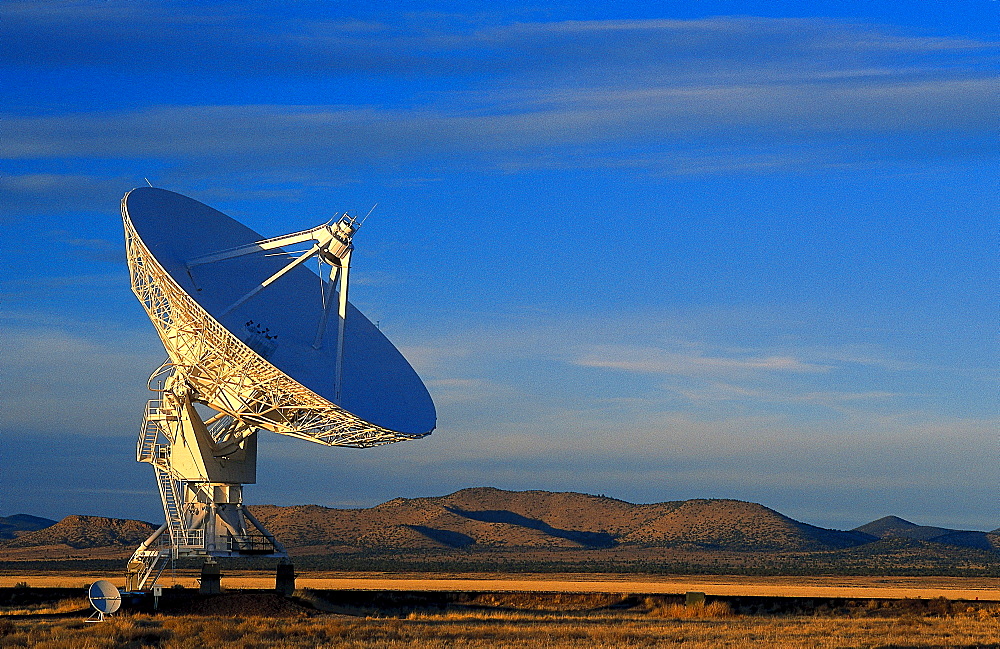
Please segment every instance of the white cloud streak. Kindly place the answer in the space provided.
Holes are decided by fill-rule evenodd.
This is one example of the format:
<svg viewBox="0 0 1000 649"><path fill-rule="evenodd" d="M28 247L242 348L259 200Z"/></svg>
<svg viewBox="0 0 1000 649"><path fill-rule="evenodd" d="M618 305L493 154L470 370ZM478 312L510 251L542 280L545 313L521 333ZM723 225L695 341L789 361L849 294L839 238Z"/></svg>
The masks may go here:
<svg viewBox="0 0 1000 649"><path fill-rule="evenodd" d="M402 161L460 153L472 155L534 151L550 147L607 146L613 141L621 154L636 155L629 147L667 144L688 138L712 136L734 145L779 136L791 141L849 135L886 137L896 132L982 135L994 131L1000 122L1000 78L958 80L916 81L871 87L813 84L602 90L584 89L554 93L542 106L507 105L489 115L473 110L443 107L409 110L346 106L201 106L152 108L130 113L32 116L2 115L6 137L0 145L0 157L10 160L74 157L232 161L250 156L263 157L270 167L340 165L347 156L357 164L389 159ZM35 176L16 181L27 189L46 176Z"/></svg>
<svg viewBox="0 0 1000 649"><path fill-rule="evenodd" d="M797 372L820 372L830 370L829 366L805 362L792 356L742 357L705 356L697 353L680 353L654 348L646 348L601 346L591 350L574 361L579 366L598 367L643 373L663 373L693 375L720 375L758 371Z"/></svg>
<svg viewBox="0 0 1000 649"><path fill-rule="evenodd" d="M149 337L137 337L118 330L114 342L103 339L108 332L114 332L113 326L104 331L94 325L96 335L87 336L73 330L88 327L79 325L72 327L11 325L11 319L6 317L0 372L3 377L3 407L0 422L5 433L16 436L19 431L106 436L128 436L138 422L147 393L143 376L159 364L165 354L149 344Z"/></svg>
<svg viewBox="0 0 1000 649"><path fill-rule="evenodd" d="M928 156L995 156L985 142L1000 129L1000 79L996 74L998 44L958 39L910 37L834 21L717 18L695 21L625 21L523 24L430 34L405 24L359 30L356 21L299 26L285 34L290 69L309 70L316 59L364 59L352 47L363 41L362 53L378 47L384 59L376 72L359 63L354 71L390 79L416 55L446 67L460 80L444 90L383 104L247 105L142 106L110 112L0 114L4 130L0 158L24 162L67 158L144 160L213 175L245 171L282 176L364 168L373 164L420 164L426 169L474 167L512 171L546 165L546 158L562 166L623 165L653 173L715 173L741 165L746 171L853 164ZM256 51L239 24L212 38L222 43L242 40L252 51L225 59L229 68L274 63L274 50ZM30 192L54 182L51 174L34 172L3 181L0 191ZM53 20L52 15L19 5L7 8L22 20ZM462 57L476 62L477 75L463 71ZM135 9L151 20L155 3Z"/></svg>
<svg viewBox="0 0 1000 649"><path fill-rule="evenodd" d="M681 416L711 424L718 433L730 425L734 431L749 425L759 433L799 425L818 434L860 435L919 429L921 421L938 431L937 420L962 420L947 405L953 400L979 402L980 381L991 381L992 369L917 364L875 344L860 345L859 331L835 331L836 323L824 321L811 326L823 328L825 337L842 337L849 342L840 347L776 343L786 335L781 321L737 311L728 315L716 314L719 323L733 321L720 330L695 314L625 314L569 320L551 317L509 323L502 329L491 328L455 330L445 339L428 340L424 346L406 348L442 406L441 421L462 428L500 432L499 419L482 418L482 412L464 409L463 404L495 404L504 422L562 442L597 431L654 430L674 427L656 423L663 417ZM731 326L737 326L746 343L739 349L690 335L700 327L717 332L711 337L732 340Z"/></svg>

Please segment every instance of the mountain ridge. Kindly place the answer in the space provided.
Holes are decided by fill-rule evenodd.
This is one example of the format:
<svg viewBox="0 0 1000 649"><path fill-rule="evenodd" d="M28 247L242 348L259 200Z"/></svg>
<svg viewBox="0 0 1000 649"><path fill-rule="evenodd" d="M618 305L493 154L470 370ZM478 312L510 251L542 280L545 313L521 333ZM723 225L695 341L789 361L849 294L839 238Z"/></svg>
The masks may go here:
<svg viewBox="0 0 1000 649"><path fill-rule="evenodd" d="M708 551L795 552L837 551L900 538L996 552L1000 547L1000 534L924 526L890 515L850 530L831 530L798 521L760 504L732 499L696 499L636 505L616 498L572 492L508 491L492 487L472 487L442 496L393 499L369 508L343 509L311 505L255 505L248 508L295 554L321 554L340 551L451 551L473 548L502 551L527 550L610 550L620 552L674 548L702 549ZM156 527L144 521L73 515L38 529L15 531L15 536L0 540L0 548L28 548L38 546L64 546L72 548L135 547ZM30 526L50 520L18 514L0 519L0 523L14 519Z"/></svg>
<svg viewBox="0 0 1000 649"><path fill-rule="evenodd" d="M70 515L48 527L26 532L12 539L0 542L0 547L9 548L24 548L40 546L56 546L60 545L75 549L137 545L143 541L158 527L143 521L127 519L118 519L96 516Z"/></svg>
<svg viewBox="0 0 1000 649"><path fill-rule="evenodd" d="M338 509L315 506L284 507L261 505L250 507L256 517L290 546L327 545L331 546L424 548L493 547L559 548L670 547L682 544L696 544L706 548L804 550L849 547L874 540L871 536L851 531L828 530L796 521L762 505L729 499L700 499L637 505L613 498L571 492L507 491L494 488L469 488L444 496L392 500L368 509Z"/></svg>
<svg viewBox="0 0 1000 649"><path fill-rule="evenodd" d="M1000 529L989 532L969 530L961 530L916 524L896 516L886 516L856 528L852 531L863 532L884 540L893 538L904 539L992 551L1000 550Z"/></svg>
<svg viewBox="0 0 1000 649"><path fill-rule="evenodd" d="M0 540L7 539L12 539L24 533L46 528L57 523L57 521L45 518L30 515L22 513L0 518Z"/></svg>

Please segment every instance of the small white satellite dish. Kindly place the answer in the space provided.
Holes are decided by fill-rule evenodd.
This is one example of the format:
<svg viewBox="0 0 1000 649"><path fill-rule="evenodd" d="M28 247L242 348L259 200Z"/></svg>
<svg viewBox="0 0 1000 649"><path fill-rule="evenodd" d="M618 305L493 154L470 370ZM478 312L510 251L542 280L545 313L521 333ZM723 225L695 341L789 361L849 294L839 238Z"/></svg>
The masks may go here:
<svg viewBox="0 0 1000 649"><path fill-rule="evenodd" d="M111 615L118 611L121 605L121 595L118 589L110 582L106 580L99 580L91 585L88 591L88 597L91 604L95 610L94 614L86 621L91 622L96 622L103 621L106 615Z"/></svg>

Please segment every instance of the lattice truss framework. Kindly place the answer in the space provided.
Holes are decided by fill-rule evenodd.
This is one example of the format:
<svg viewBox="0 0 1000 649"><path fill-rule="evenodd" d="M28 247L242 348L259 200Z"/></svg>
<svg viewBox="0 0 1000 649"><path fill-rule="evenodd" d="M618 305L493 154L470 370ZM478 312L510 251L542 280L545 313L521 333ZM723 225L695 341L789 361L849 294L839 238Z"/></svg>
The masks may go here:
<svg viewBox="0 0 1000 649"><path fill-rule="evenodd" d="M218 322L177 284L155 259L137 234L129 218L123 200L122 207L127 256L133 290L145 309L165 347L174 370L186 379L200 402L250 428L260 428L330 446L371 447L417 438L425 435L400 433L364 421L297 382L265 360Z"/></svg>

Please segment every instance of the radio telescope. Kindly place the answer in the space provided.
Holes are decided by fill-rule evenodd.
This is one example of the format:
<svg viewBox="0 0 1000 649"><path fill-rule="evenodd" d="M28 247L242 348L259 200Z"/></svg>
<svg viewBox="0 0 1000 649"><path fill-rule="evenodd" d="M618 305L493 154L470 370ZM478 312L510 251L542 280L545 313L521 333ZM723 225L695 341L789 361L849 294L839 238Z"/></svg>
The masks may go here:
<svg viewBox="0 0 1000 649"><path fill-rule="evenodd" d="M371 447L426 436L436 427L436 410L425 386L397 348L348 301L349 272L357 221L345 214L339 220L288 235L266 238L216 210L190 198L158 188L144 187L128 191L121 203L131 287L151 319L169 357L150 377L149 388L159 395L148 402L137 444L137 461L153 465L166 522L137 549L128 563L126 590L142 590L154 582L170 558L189 557L217 558L253 555L288 559L284 547L243 505L242 486L256 482L257 431L265 430L329 446ZM318 274L307 267L315 262Z"/></svg>

